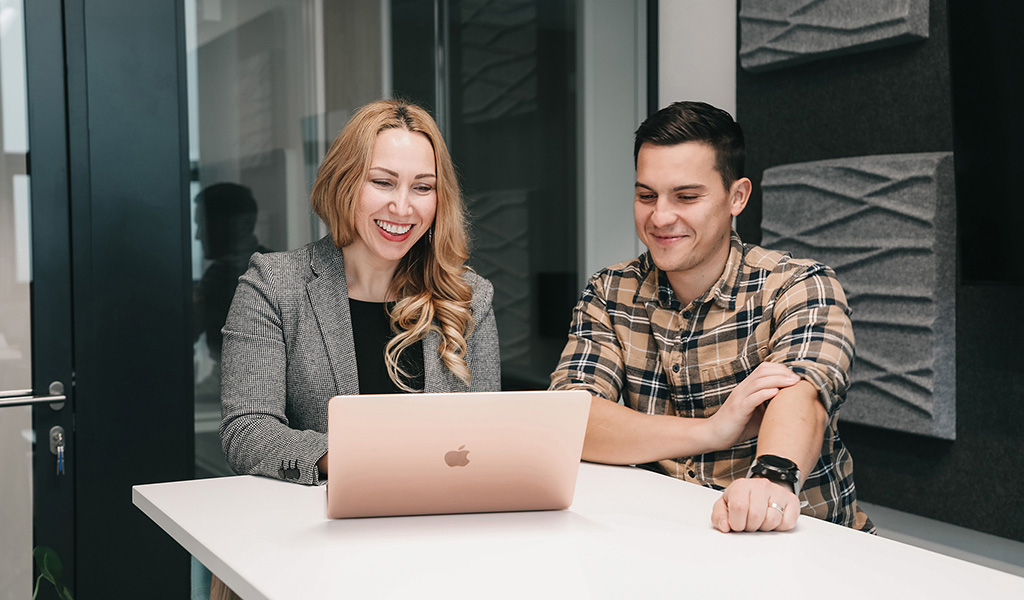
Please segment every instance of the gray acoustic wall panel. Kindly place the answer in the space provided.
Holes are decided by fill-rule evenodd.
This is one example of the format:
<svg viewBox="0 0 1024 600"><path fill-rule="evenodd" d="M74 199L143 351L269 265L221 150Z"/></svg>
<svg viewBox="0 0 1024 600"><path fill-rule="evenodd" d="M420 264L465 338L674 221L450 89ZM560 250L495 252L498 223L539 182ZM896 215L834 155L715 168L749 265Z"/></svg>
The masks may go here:
<svg viewBox="0 0 1024 600"><path fill-rule="evenodd" d="M528 0L506 0L499 2L484 0L465 0L460 3L461 66L460 73L462 89L462 118L467 125L538 110L538 9L536 3Z"/></svg>
<svg viewBox="0 0 1024 600"><path fill-rule="evenodd" d="M837 54L845 54L927 39L929 0L741 0L739 17L741 42L740 63L745 70L756 71L781 68Z"/></svg>
<svg viewBox="0 0 1024 600"><path fill-rule="evenodd" d="M499 328L499 339L503 370L527 369L529 364L531 319L531 278L529 248L529 189L508 189L466 195L467 208L474 218L472 261L477 274L489 279L494 287L493 309Z"/></svg>
<svg viewBox="0 0 1024 600"><path fill-rule="evenodd" d="M924 153L850 158L785 165L765 170L763 180L763 246L826 263L836 271L852 309L857 352L849 398L841 413L842 420L948 439L955 439L955 364L956 227L952 153Z"/></svg>

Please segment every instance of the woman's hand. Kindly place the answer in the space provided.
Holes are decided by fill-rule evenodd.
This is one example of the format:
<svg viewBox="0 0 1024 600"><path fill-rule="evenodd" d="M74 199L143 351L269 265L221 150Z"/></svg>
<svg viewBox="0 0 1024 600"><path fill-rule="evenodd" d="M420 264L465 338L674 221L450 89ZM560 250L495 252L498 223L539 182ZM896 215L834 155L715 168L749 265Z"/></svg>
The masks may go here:
<svg viewBox="0 0 1024 600"><path fill-rule="evenodd" d="M708 424L714 444L719 449L727 448L742 440L749 439L757 435L764 410L763 404L773 398L781 389L798 383L802 379L787 367L778 363L764 362L759 365L732 391L724 404L708 420Z"/></svg>

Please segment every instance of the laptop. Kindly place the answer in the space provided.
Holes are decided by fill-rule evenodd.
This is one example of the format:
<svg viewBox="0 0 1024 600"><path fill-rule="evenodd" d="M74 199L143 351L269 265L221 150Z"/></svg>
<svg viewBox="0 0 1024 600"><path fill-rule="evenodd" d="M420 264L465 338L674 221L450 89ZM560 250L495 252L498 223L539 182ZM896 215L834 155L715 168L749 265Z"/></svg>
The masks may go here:
<svg viewBox="0 0 1024 600"><path fill-rule="evenodd" d="M330 399L328 411L328 458L327 511L330 518L566 509L572 504L591 398L587 391L565 391L490 392L339 396Z"/></svg>

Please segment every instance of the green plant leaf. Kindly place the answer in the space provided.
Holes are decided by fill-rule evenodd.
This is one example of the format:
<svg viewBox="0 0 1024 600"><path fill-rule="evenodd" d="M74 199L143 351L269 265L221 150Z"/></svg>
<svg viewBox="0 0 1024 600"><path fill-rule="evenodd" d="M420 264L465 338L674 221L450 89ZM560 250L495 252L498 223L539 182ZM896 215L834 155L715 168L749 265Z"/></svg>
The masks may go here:
<svg viewBox="0 0 1024 600"><path fill-rule="evenodd" d="M55 586L60 587L62 575L62 564L55 551L49 548L46 548L47 552L44 556L43 568L44 572L49 572L50 576L48 578Z"/></svg>
<svg viewBox="0 0 1024 600"><path fill-rule="evenodd" d="M33 552L36 563L40 570L41 576L56 586L56 583L51 568L56 553L50 548L46 546L37 546ZM59 564L59 559L56 559L58 566Z"/></svg>
<svg viewBox="0 0 1024 600"><path fill-rule="evenodd" d="M40 569L41 574L36 584L36 588L33 597L34 600L38 592L40 581L44 578L53 584L58 596L62 600L73 600L70 590L62 581L62 564L56 552L52 549L46 546L39 546L34 549L33 554L36 562Z"/></svg>

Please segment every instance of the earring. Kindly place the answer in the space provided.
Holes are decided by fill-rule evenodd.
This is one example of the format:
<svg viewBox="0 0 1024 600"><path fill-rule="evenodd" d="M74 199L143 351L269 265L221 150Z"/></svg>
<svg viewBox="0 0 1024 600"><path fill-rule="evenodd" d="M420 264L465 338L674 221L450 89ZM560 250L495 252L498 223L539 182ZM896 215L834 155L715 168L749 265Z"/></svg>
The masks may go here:
<svg viewBox="0 0 1024 600"><path fill-rule="evenodd" d="M433 228L431 227L428 231L428 243L432 244L433 242Z"/></svg>

